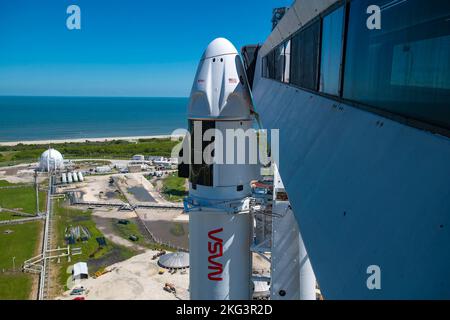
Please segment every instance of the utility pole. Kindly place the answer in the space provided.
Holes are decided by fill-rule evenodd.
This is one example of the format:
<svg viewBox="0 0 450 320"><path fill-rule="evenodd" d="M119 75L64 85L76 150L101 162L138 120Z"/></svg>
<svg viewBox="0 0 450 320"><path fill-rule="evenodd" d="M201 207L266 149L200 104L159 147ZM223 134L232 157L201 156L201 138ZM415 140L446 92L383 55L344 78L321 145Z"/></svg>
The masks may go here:
<svg viewBox="0 0 450 320"><path fill-rule="evenodd" d="M16 256L12 257L13 267L13 272L15 272L15 261L16 257L14 257Z"/></svg>
<svg viewBox="0 0 450 320"><path fill-rule="evenodd" d="M36 170L34 176L35 180L35 184L36 198L36 216L38 216L40 212L39 199L39 193L38 178L38 174Z"/></svg>

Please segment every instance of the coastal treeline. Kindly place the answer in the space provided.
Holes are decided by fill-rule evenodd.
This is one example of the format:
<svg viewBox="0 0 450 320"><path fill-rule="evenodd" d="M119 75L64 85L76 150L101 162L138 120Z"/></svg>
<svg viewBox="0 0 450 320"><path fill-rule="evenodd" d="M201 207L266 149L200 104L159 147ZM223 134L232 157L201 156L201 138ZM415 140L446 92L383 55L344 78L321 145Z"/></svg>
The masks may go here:
<svg viewBox="0 0 450 320"><path fill-rule="evenodd" d="M62 153L65 158L74 159L92 158L107 159L128 159L137 154L142 154L146 156L161 156L170 157L173 147L179 142L169 139L142 139L133 142L131 141L119 140L99 142L94 142L88 141L81 143L66 143L52 144L51 147L56 149ZM40 156L48 147L47 145L31 145L19 144L14 146L0 146L0 162L9 161L15 162L32 161L36 161Z"/></svg>

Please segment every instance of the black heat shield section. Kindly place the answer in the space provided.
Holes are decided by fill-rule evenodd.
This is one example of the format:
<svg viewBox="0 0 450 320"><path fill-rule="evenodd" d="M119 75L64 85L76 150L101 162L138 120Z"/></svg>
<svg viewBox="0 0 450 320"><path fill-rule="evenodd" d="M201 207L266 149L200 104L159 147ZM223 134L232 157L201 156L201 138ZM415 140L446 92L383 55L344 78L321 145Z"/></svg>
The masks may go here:
<svg viewBox="0 0 450 320"><path fill-rule="evenodd" d="M178 166L178 177L183 178L189 179L189 164L181 163ZM183 155L183 151L181 151L180 156L181 158Z"/></svg>
<svg viewBox="0 0 450 320"><path fill-rule="evenodd" d="M186 158L190 160L190 146L189 135L186 135L183 140L182 143L182 147L178 155L178 177L188 179L189 177L189 170L190 172L189 163L184 163L184 153L186 153Z"/></svg>

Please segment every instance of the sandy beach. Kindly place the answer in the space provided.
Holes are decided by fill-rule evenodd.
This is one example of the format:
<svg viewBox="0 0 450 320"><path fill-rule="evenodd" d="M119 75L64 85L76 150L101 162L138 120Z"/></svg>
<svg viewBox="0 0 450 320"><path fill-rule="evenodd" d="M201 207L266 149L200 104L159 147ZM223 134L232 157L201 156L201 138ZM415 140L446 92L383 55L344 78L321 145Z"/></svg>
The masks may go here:
<svg viewBox="0 0 450 320"><path fill-rule="evenodd" d="M180 135L156 135L152 136L144 136L124 137L90 138L69 139L51 140L45 140L23 141L0 142L0 146L14 146L18 144L31 145L45 145L67 143L83 143L87 141L92 142L104 142L118 140L132 141L136 141L140 139L167 139L172 137L177 139L183 136Z"/></svg>

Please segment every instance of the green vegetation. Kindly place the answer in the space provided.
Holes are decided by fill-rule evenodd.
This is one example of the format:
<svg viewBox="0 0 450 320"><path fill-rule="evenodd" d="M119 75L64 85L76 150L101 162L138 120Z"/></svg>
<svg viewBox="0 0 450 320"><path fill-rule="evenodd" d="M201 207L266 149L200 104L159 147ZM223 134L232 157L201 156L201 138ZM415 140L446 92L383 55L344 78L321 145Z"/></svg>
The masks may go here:
<svg viewBox="0 0 450 320"><path fill-rule="evenodd" d="M28 274L22 273L21 268L25 260L27 260L37 255L38 244L41 243L39 239L43 225L42 221L37 221L16 225L0 226L0 300L5 299L28 299L31 293L32 281L32 277ZM15 257L15 264L16 272L13 272L13 257ZM8 230L13 233L4 233Z"/></svg>
<svg viewBox="0 0 450 320"><path fill-rule="evenodd" d="M37 242L39 241L40 230L42 226L42 221L36 221L23 224L0 226L0 270L5 269L12 269L12 257L16 257L15 261L16 267L20 269L24 261L29 259L35 256L35 250L37 246ZM14 231L8 234L4 233L8 230Z"/></svg>
<svg viewBox="0 0 450 320"><path fill-rule="evenodd" d="M5 180L0 180L0 187L15 186L31 186L31 184L19 183L11 183Z"/></svg>
<svg viewBox="0 0 450 320"><path fill-rule="evenodd" d="M10 182L4 180L0 180L0 187L11 186L15 185L11 183L8 183Z"/></svg>
<svg viewBox="0 0 450 320"><path fill-rule="evenodd" d="M13 209L22 212L32 214L36 213L36 194L34 186L23 186L23 187L7 189L8 188L0 189L0 207L8 209ZM14 213L4 212L0 212L0 220L9 220L11 219L24 218L19 216L14 216ZM41 211L45 210L46 193L42 191L39 191L39 203ZM5 181L0 181L0 186L19 186L21 185L10 184Z"/></svg>
<svg viewBox="0 0 450 320"><path fill-rule="evenodd" d="M68 246L65 242L65 233L67 227L83 226L87 228L91 235L88 241L82 242L78 242L70 247L82 249L82 255L73 256L70 263L63 259L59 265L60 269L58 273L58 279L62 292L65 288L66 282L70 275L66 271L68 267L78 262L88 262L89 271L92 274L108 266L117 262L129 259L137 253L127 248L115 244L107 240L107 245L101 248L95 239L104 236L97 228L93 220L91 211L85 211L63 207L63 200L54 200L54 218L56 222L57 242L60 247Z"/></svg>
<svg viewBox="0 0 450 320"><path fill-rule="evenodd" d="M174 250L167 246L148 241L137 224L135 219L128 219L129 223L125 225L126 224L119 224L118 221L120 220L113 220L113 226L118 235L123 238L131 242L147 248L153 250L163 250L170 251ZM132 235L138 236L138 241L133 242L128 238Z"/></svg>
<svg viewBox="0 0 450 320"><path fill-rule="evenodd" d="M175 236L180 237L185 235L185 232L182 224L180 223L174 223L172 228L170 230L171 234L173 234Z"/></svg>
<svg viewBox="0 0 450 320"><path fill-rule="evenodd" d="M163 180L163 185L162 192L166 199L173 202L181 202L188 194L186 186L186 178L179 178L176 173L171 175L170 175Z"/></svg>
<svg viewBox="0 0 450 320"><path fill-rule="evenodd" d="M7 162L12 161L12 159L15 153L14 151L8 151L4 152L0 152L0 162Z"/></svg>
<svg viewBox="0 0 450 320"><path fill-rule="evenodd" d="M138 236L138 241L132 242L142 246L146 246L150 244L149 243L144 236L140 230L139 227L134 220L126 220L130 222L127 224L120 224L119 225L118 220L112 220L112 221L114 228L121 237L127 240L132 241L128 238L132 235Z"/></svg>
<svg viewBox="0 0 450 320"><path fill-rule="evenodd" d="M8 273L6 274L0 274L0 300L27 300L31 298L30 295L32 288L32 275L23 273Z"/></svg>
<svg viewBox="0 0 450 320"><path fill-rule="evenodd" d="M123 140L119 140L100 142L68 143L53 144L52 146L63 154L65 158L78 159L88 158L109 159L128 159L136 154L140 154L160 156L170 156L173 148L178 142L170 139L141 139L136 142L132 142ZM0 165L18 164L30 161L36 161L42 153L47 149L47 145L29 145L19 144L15 146L0 146Z"/></svg>

